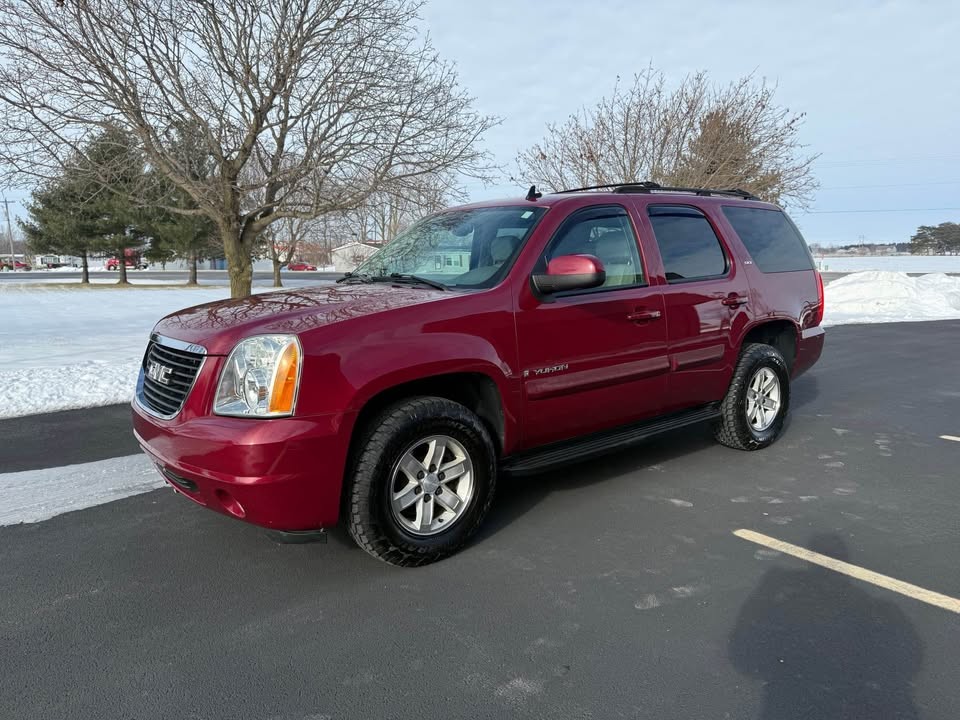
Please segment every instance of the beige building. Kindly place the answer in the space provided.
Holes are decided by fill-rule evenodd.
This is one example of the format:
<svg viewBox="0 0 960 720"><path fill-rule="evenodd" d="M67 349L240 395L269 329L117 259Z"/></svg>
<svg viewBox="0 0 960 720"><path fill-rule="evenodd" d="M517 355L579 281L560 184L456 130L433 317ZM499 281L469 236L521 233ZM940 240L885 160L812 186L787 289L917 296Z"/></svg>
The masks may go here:
<svg viewBox="0 0 960 720"><path fill-rule="evenodd" d="M335 248L331 251L332 261L336 272L348 272L353 270L364 260L378 250L376 247L362 243L354 242Z"/></svg>

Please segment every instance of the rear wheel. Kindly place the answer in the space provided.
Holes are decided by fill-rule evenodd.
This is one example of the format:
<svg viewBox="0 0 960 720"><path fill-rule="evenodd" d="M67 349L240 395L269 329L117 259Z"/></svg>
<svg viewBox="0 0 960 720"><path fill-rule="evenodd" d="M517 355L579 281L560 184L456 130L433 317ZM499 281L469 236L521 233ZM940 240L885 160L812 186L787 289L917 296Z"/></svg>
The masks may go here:
<svg viewBox="0 0 960 720"><path fill-rule="evenodd" d="M789 405L790 391L788 366L780 353L774 346L754 343L744 347L739 358L731 384L721 406L721 417L715 426L715 436L720 443L732 448L746 450L760 449L773 443L782 432Z"/></svg>
<svg viewBox="0 0 960 720"><path fill-rule="evenodd" d="M346 496L349 530L357 543L370 554L388 563L404 566L423 565L446 557L460 549L479 528L492 502L496 480L494 447L488 431L479 418L462 405L442 398L424 397L408 401L387 410L371 424L357 452Z"/></svg>

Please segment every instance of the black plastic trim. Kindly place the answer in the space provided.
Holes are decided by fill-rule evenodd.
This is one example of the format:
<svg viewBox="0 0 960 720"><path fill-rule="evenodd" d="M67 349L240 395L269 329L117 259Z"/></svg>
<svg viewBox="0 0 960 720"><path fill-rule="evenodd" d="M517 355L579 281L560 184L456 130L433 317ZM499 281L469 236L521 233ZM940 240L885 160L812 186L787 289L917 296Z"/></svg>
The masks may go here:
<svg viewBox="0 0 960 720"><path fill-rule="evenodd" d="M625 448L659 434L691 425L716 419L720 414L720 403L711 403L704 406L573 439L554 443L507 457L501 462L501 470L516 475L531 474L553 466L576 461Z"/></svg>

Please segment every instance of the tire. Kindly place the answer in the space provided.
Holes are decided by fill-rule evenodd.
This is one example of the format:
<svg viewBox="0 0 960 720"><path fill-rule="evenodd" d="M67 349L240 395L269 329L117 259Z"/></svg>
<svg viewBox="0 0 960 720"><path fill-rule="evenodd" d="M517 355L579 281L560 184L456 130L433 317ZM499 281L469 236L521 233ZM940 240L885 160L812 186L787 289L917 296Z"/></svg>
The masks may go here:
<svg viewBox="0 0 960 720"><path fill-rule="evenodd" d="M782 432L789 408L790 392L790 371L780 352L772 346L764 344L749 344L742 349L731 383L721 405L721 416L715 426L715 437L722 444L731 448L750 451L765 448L774 442ZM769 378L771 372L776 378L779 392L775 414L764 421L751 422L748 418L748 410L756 405L750 399L751 385L758 379ZM754 417L762 417L764 412L769 413L769 409ZM771 398L765 398L769 407ZM766 383L766 387L772 387L772 383Z"/></svg>
<svg viewBox="0 0 960 720"><path fill-rule="evenodd" d="M367 427L354 455L345 495L345 508L350 534L361 548L378 559L397 566L419 566L434 562L454 554L474 535L485 517L493 500L496 482L496 451L488 430L476 415L459 403L436 397L419 397L388 408ZM427 471L430 438L436 439L433 452L441 454L432 471L418 481L408 469ZM442 478L441 466L455 472L471 465L472 469L454 480ZM412 528L429 515L432 526L421 526L421 533ZM413 502L402 511L396 508L406 500ZM468 461L455 465L456 459L463 453ZM446 506L458 503L456 513ZM401 459L407 464L407 469L400 469Z"/></svg>

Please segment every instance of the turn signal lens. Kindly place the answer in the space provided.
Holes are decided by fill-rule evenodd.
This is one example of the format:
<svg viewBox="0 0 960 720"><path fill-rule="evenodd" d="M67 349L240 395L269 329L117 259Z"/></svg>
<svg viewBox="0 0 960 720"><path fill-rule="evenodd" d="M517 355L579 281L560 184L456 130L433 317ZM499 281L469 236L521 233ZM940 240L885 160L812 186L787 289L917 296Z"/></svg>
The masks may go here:
<svg viewBox="0 0 960 720"><path fill-rule="evenodd" d="M283 351L277 363L270 395L269 408L269 414L292 414L296 394L299 366L299 349L297 343L291 343Z"/></svg>

